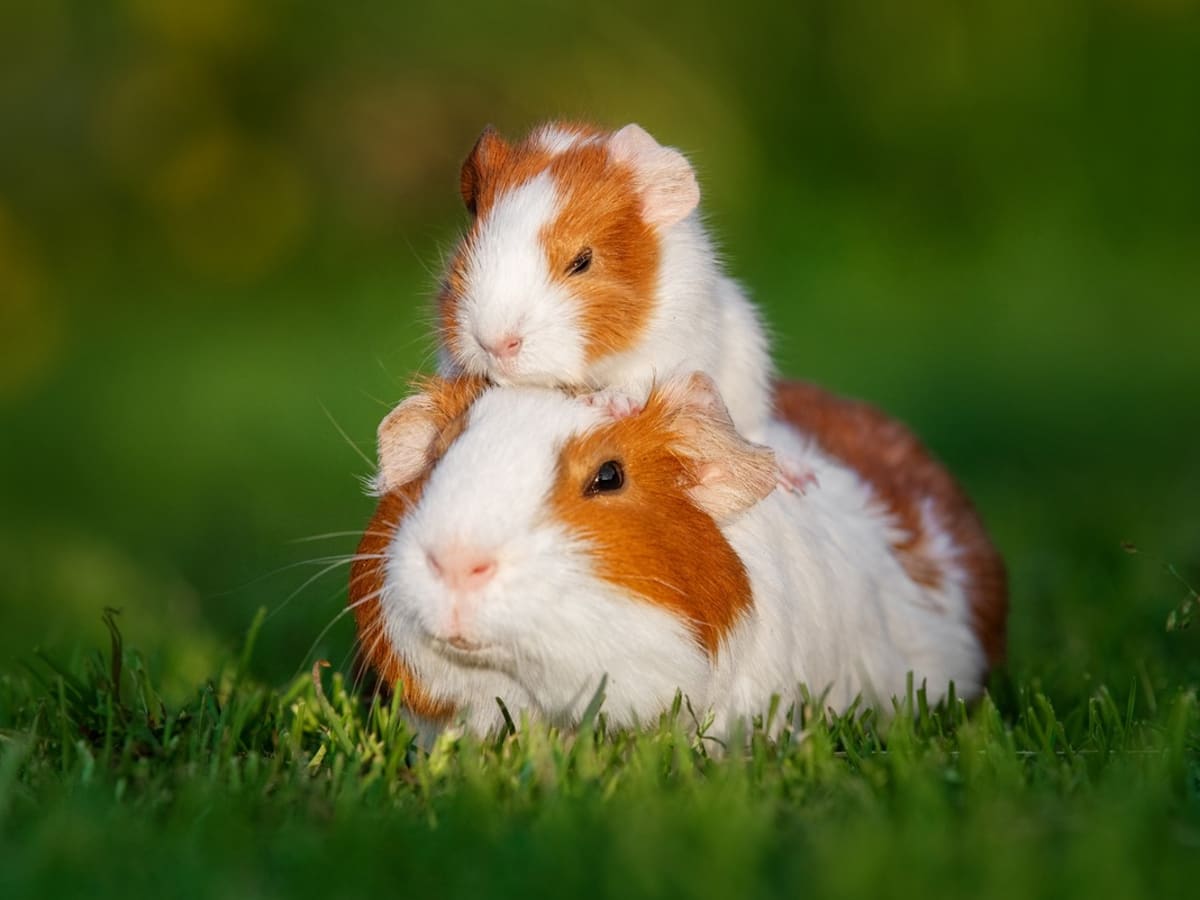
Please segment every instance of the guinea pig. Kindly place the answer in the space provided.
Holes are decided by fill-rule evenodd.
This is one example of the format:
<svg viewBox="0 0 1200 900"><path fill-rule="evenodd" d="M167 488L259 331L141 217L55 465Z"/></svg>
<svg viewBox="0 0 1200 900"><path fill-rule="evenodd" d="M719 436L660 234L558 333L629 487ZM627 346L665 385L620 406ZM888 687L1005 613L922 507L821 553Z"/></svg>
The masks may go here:
<svg viewBox="0 0 1200 900"><path fill-rule="evenodd" d="M605 713L615 727L654 721L682 690L696 709L713 712L713 734L766 710L774 694L790 706L802 684L840 710L859 696L877 703L904 692L909 671L937 698L953 683L962 698L979 695L989 664L1002 654L1006 597L1002 566L968 500L906 430L875 412L800 384L780 389L780 414L800 408L807 430L777 423L775 436L814 469L822 488L804 497L778 490L775 453L740 436L711 378L696 372L657 385L644 402L624 410L543 388L492 386L482 379L434 380L395 409L381 425L381 501L361 543L351 577L350 604L356 617L361 658L387 684L402 682L408 710L425 732L457 721L482 734L503 725L497 697L513 712L568 727L576 724L605 676Z"/></svg>
<svg viewBox="0 0 1200 900"><path fill-rule="evenodd" d="M772 371L767 338L757 312L738 285L726 277L698 212L700 189L692 166L679 151L662 145L635 123L609 133L588 125L552 123L536 128L525 140L511 144L490 128L483 132L461 169L461 194L471 217L470 226L450 258L438 299L442 375L483 375L495 383L615 390L641 401L655 379L700 369L713 377L741 433L758 440L770 412Z"/></svg>

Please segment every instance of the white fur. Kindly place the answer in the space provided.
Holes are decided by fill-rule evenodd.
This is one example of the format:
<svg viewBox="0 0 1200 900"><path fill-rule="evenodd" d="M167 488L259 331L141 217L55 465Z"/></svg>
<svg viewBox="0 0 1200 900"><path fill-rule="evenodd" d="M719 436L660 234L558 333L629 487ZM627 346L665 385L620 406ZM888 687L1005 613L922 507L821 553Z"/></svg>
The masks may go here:
<svg viewBox="0 0 1200 900"><path fill-rule="evenodd" d="M535 133L536 142L549 152L555 155L561 154L575 146L592 142L596 139L579 132L561 128L550 124L542 127Z"/></svg>
<svg viewBox="0 0 1200 900"><path fill-rule="evenodd" d="M616 389L644 399L654 383L697 369L713 377L738 430L751 441L763 442L771 409L770 391L773 374L767 337L757 312L736 283L721 273L714 249L696 212L662 234L662 260L657 280L652 316L643 340L632 350L600 359L588 369L586 387Z"/></svg>
<svg viewBox="0 0 1200 900"><path fill-rule="evenodd" d="M919 585L908 576L891 548L903 535L866 482L790 426L773 421L767 440L816 475L820 487L800 496L778 490L723 530L751 577L755 597L754 610L737 625L719 656L709 695L716 698L717 728L761 708L765 698L777 693L788 700L796 683L805 683L815 694L828 690L826 703L842 710L858 695L877 705L904 693L910 670L918 687L925 681L932 701L942 697L952 681L959 696L970 698L980 693L987 658L971 626L965 572L958 566L952 540L926 507L928 534L934 535L935 554L949 576L937 590Z"/></svg>
<svg viewBox="0 0 1200 900"><path fill-rule="evenodd" d="M415 510L401 524L388 551L383 607L392 646L433 697L454 702L467 726L482 733L499 725L498 696L515 715L522 711L566 726L576 722L604 675L609 675L605 711L616 726L644 722L662 712L681 688L696 708L713 710L718 731L766 709L773 694L791 704L801 683L828 696L828 704L841 710L859 694L877 703L904 692L909 671L937 698L953 680L960 696L976 696L987 663L970 626L964 573L954 565L955 547L934 520L936 553L957 573L934 592L909 579L890 548L898 530L864 481L792 429L775 422L767 438L817 474L820 487L801 496L777 490L721 530L749 572L754 602L710 661L680 618L597 577L588 543L556 522L546 506L562 442L602 421L605 411L553 391L531 388L493 388L472 406L467 427L434 469ZM433 577L424 553L450 540L496 555L498 574L479 596L456 596ZM484 647L462 652L437 640L454 632ZM670 580L670 572L646 572L646 578Z"/></svg>
<svg viewBox="0 0 1200 900"><path fill-rule="evenodd" d="M552 281L538 236L541 229L555 216L559 200L554 180L545 171L501 197L482 223L477 240L471 243L465 269L466 292L459 302L460 344L456 361L464 372L486 375L499 383L572 383L584 380L584 340L578 318L579 302ZM485 346L515 333L524 343L513 367L501 366L486 353Z"/></svg>

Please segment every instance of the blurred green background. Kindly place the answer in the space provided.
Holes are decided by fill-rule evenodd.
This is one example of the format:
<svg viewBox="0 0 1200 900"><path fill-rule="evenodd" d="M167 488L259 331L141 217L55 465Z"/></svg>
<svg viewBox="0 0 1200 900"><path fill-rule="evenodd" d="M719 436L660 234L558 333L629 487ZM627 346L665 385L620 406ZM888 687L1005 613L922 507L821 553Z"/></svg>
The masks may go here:
<svg viewBox="0 0 1200 900"><path fill-rule="evenodd" d="M1184 592L1148 553L1200 581L1200 7L1194 0L809 2L724 4L326 3L17 0L0 7L0 664L8 669L39 645L62 657L102 643L101 608L120 606L127 637L180 692L212 672L263 603L272 610L254 665L269 680L291 676L344 602L344 566L305 586L326 559L353 551L352 533L299 544L294 539L362 528L372 506L360 489L376 423L432 349L426 325L440 258L466 220L457 193L458 165L486 122L513 136L549 116L638 123L690 155L700 172L708 217L735 274L751 288L777 332L780 369L871 400L909 421L966 482L1009 559L1013 577L1012 668L1067 694L1099 679L1161 687L1200 676L1196 634L1165 634L1162 621ZM312 651L344 665L352 633L344 618Z"/></svg>

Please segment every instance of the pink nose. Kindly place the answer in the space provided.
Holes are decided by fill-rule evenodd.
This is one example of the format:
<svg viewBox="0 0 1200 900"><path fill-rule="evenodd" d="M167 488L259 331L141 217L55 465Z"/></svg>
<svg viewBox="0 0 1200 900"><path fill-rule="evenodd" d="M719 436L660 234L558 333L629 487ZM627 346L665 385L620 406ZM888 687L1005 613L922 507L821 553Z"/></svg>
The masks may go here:
<svg viewBox="0 0 1200 900"><path fill-rule="evenodd" d="M519 336L507 334L493 342L483 344L486 351L498 361L506 362L515 359L521 349L523 341Z"/></svg>
<svg viewBox="0 0 1200 900"><path fill-rule="evenodd" d="M426 557L431 570L451 589L461 591L478 591L491 581L497 571L497 563L494 557L472 548L455 545L434 551L428 551Z"/></svg>

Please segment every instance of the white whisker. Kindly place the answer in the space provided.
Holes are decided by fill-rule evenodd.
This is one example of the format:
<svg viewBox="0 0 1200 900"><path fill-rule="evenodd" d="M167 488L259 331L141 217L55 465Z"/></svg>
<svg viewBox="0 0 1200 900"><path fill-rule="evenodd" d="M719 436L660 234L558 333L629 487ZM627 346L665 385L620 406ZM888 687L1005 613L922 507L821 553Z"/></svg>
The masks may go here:
<svg viewBox="0 0 1200 900"><path fill-rule="evenodd" d="M288 605L291 601L308 587L329 573L341 566L362 560L377 559L385 559L383 554L368 554L360 555L356 554L345 558L339 558L309 578L284 599L267 617L267 621L271 620Z"/></svg>
<svg viewBox="0 0 1200 900"><path fill-rule="evenodd" d="M323 411L331 423L345 441L366 464L373 472L376 465L374 461L368 457L362 449L356 444L324 405L320 404Z"/></svg>

